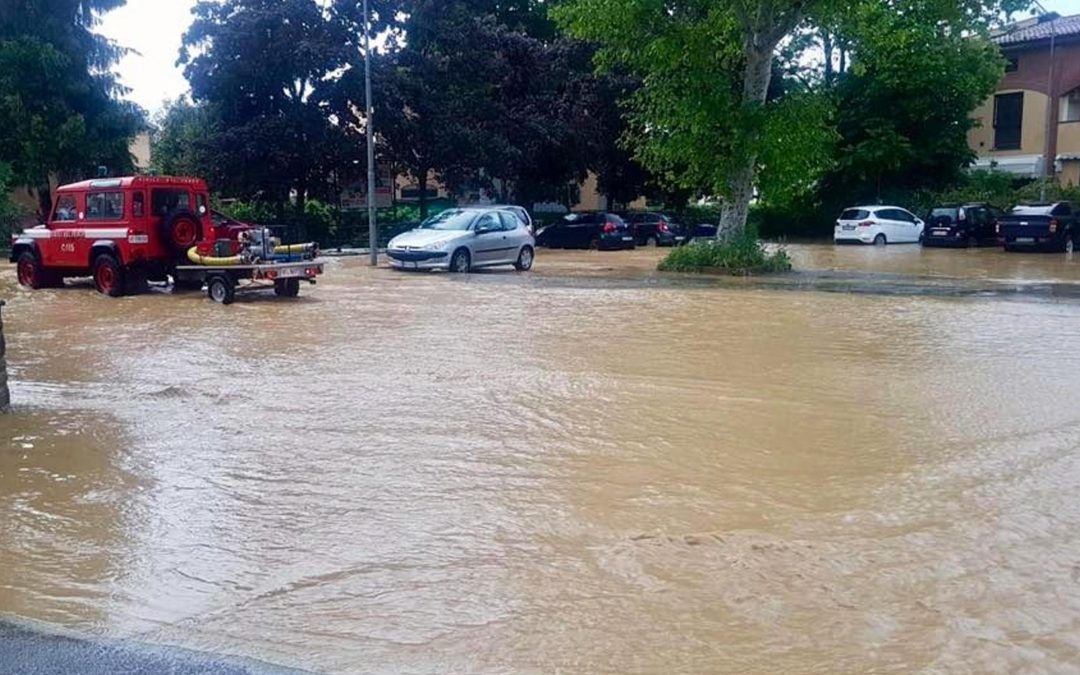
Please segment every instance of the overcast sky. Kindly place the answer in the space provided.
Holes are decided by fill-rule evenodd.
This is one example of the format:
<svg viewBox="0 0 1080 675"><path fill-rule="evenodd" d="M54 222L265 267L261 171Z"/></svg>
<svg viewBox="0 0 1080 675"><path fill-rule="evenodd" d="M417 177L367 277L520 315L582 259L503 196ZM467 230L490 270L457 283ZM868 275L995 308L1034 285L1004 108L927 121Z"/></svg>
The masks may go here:
<svg viewBox="0 0 1080 675"><path fill-rule="evenodd" d="M106 15L99 29L102 34L135 51L121 62L118 67L122 82L132 90L129 97L152 114L161 109L163 102L187 92L188 87L181 70L175 66L182 35L191 23L191 9L196 0L128 0L125 6ZM1049 10L1065 14L1080 13L1080 0L1042 0L1042 4Z"/></svg>

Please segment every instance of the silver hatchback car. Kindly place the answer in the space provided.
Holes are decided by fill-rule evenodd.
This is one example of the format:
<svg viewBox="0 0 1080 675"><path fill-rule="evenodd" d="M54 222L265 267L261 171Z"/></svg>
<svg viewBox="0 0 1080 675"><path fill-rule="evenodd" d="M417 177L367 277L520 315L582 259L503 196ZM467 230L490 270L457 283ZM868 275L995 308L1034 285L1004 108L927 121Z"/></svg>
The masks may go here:
<svg viewBox="0 0 1080 675"><path fill-rule="evenodd" d="M418 228L394 237L389 244L387 253L391 266L400 269L441 270L462 273L478 268L502 265L512 265L521 272L531 269L534 259L535 241L529 227L512 207L476 207L451 209L427 220Z"/></svg>

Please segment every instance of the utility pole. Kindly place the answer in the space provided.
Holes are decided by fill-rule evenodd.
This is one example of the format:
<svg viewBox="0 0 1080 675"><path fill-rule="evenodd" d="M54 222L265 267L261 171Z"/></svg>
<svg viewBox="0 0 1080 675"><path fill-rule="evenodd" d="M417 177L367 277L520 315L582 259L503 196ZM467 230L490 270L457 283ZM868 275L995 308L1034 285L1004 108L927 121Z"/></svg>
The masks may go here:
<svg viewBox="0 0 1080 675"><path fill-rule="evenodd" d="M1053 135L1056 131L1053 124L1056 110L1055 106L1060 106L1055 85L1056 29L1056 19L1050 19L1050 25L1051 29L1049 67L1047 86L1047 94L1048 100L1045 124L1044 160L1043 173L1040 183L1040 202L1045 203L1048 184L1055 171L1056 157L1053 157L1051 151L1056 145ZM1049 14L1039 1L1033 4L1043 15Z"/></svg>
<svg viewBox="0 0 1080 675"><path fill-rule="evenodd" d="M365 80L367 152L368 176L368 186L367 193L370 255L370 265L374 267L378 265L378 237L375 195L376 185L372 91L371 82L370 33L369 6L368 0L364 0L363 5Z"/></svg>

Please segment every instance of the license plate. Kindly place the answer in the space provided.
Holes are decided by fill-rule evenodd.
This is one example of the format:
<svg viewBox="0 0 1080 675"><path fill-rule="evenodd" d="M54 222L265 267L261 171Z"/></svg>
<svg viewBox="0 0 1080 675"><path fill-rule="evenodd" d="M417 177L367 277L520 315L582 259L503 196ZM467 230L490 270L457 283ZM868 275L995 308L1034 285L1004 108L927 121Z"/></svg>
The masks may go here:
<svg viewBox="0 0 1080 675"><path fill-rule="evenodd" d="M948 230L933 230L932 233L933 236L947 236L948 234Z"/></svg>
<svg viewBox="0 0 1080 675"><path fill-rule="evenodd" d="M1016 244L1017 243L1034 243L1036 239L1029 237L1021 237L1015 239Z"/></svg>
<svg viewBox="0 0 1080 675"><path fill-rule="evenodd" d="M685 239L685 237L681 236L677 236L673 239L676 241L684 241Z"/></svg>
<svg viewBox="0 0 1080 675"><path fill-rule="evenodd" d="M284 268L286 269L279 270L277 274L277 278L294 278L303 276L303 270L299 268Z"/></svg>
<svg viewBox="0 0 1080 675"><path fill-rule="evenodd" d="M841 228L845 231L851 231L855 230L855 226L853 225L845 225Z"/></svg>
<svg viewBox="0 0 1080 675"><path fill-rule="evenodd" d="M622 236L622 241L626 242L634 240L633 239L633 237L629 236L624 236L623 238Z"/></svg>

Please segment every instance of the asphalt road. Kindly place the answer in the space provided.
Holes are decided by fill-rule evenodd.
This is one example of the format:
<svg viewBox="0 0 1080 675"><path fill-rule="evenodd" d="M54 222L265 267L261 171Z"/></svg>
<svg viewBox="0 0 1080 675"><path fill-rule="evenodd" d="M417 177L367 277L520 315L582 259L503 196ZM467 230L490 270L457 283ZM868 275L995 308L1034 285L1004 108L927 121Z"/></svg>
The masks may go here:
<svg viewBox="0 0 1080 675"><path fill-rule="evenodd" d="M226 660L212 655L177 649L113 641L96 641L52 634L5 622L0 622L0 674L9 675L282 675L300 672L247 661Z"/></svg>

